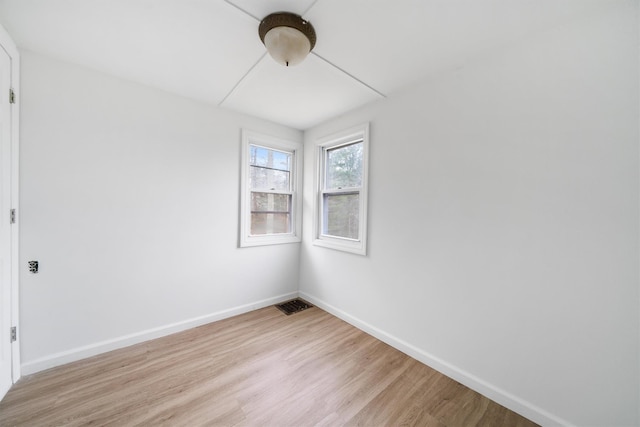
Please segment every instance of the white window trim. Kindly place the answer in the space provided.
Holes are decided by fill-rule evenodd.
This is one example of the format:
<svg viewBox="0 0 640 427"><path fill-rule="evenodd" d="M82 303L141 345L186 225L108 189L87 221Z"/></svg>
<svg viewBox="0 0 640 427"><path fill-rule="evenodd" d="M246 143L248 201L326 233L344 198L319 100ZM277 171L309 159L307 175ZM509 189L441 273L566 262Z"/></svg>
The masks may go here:
<svg viewBox="0 0 640 427"><path fill-rule="evenodd" d="M316 143L316 162L314 212L314 233L313 244L319 246L366 256L367 242L368 174L369 152L369 122L343 131L321 138ZM359 190L360 194L359 219L359 239L353 239L330 236L322 234L323 202L324 170L325 154L326 150L353 142L361 139L363 144L363 167L362 186ZM345 193L350 191L346 188Z"/></svg>
<svg viewBox="0 0 640 427"><path fill-rule="evenodd" d="M242 129L241 175L240 184L241 189L240 200L240 215L239 220L240 226L239 247L246 247L291 243L299 243L301 239L301 221L302 199L300 192L302 188L302 172L303 152L302 143L278 138ZM291 171L293 176L291 180L292 188L292 196L291 233L264 235L250 235L251 208L249 181L250 170L249 165L249 145L257 145L272 149L293 152L292 166Z"/></svg>

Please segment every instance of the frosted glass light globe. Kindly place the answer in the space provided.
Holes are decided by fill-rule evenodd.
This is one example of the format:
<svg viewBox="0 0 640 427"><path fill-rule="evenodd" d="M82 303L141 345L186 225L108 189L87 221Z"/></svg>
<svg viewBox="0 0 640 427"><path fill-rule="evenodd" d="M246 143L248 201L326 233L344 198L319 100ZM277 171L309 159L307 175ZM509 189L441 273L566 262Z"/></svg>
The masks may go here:
<svg viewBox="0 0 640 427"><path fill-rule="evenodd" d="M277 62L285 66L292 66L302 62L314 47L316 42L316 33L311 23L305 20L299 15L288 12L277 12L266 16L260 23L258 29L259 36L272 58Z"/></svg>
<svg viewBox="0 0 640 427"><path fill-rule="evenodd" d="M291 66L296 65L304 60L311 50L311 45L308 38L300 31L294 28L283 26L272 28L267 32L264 38L264 43L269 53L274 60L284 66Z"/></svg>

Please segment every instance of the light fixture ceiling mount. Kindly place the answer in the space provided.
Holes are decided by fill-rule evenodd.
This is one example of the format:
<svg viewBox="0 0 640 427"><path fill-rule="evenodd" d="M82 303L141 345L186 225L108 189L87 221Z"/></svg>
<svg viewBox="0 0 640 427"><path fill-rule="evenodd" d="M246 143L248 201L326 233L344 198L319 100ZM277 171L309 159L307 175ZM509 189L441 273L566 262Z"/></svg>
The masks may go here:
<svg viewBox="0 0 640 427"><path fill-rule="evenodd" d="M296 14L287 12L278 12L269 15L262 20L259 26L258 31L261 40L264 44L272 58L281 64L288 67L302 62L313 48L316 42L316 33L311 23L305 20L300 16Z"/></svg>

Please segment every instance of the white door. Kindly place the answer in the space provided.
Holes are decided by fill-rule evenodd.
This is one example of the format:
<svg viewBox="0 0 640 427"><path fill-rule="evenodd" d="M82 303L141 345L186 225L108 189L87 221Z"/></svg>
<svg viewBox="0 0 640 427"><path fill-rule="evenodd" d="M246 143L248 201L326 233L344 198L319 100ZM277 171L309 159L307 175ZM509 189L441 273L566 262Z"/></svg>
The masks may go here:
<svg viewBox="0 0 640 427"><path fill-rule="evenodd" d="M0 45L0 400L6 393L12 385L12 354L10 334L11 326L11 244L11 205L11 112L9 95L11 84L11 63L10 58L6 51Z"/></svg>

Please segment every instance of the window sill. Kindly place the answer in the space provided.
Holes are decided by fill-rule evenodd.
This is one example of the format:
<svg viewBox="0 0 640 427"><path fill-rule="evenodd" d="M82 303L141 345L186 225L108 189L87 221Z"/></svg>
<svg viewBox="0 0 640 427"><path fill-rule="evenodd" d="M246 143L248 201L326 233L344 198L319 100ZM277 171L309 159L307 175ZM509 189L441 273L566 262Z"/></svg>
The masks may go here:
<svg viewBox="0 0 640 427"><path fill-rule="evenodd" d="M340 239L328 238L317 238L313 240L313 245L327 248L359 255L366 256L366 247L362 241L354 241L346 239Z"/></svg>
<svg viewBox="0 0 640 427"><path fill-rule="evenodd" d="M294 243L300 243L302 239L298 236L292 235L286 235L282 236L246 237L240 240L239 248L248 247L263 246L272 245Z"/></svg>

